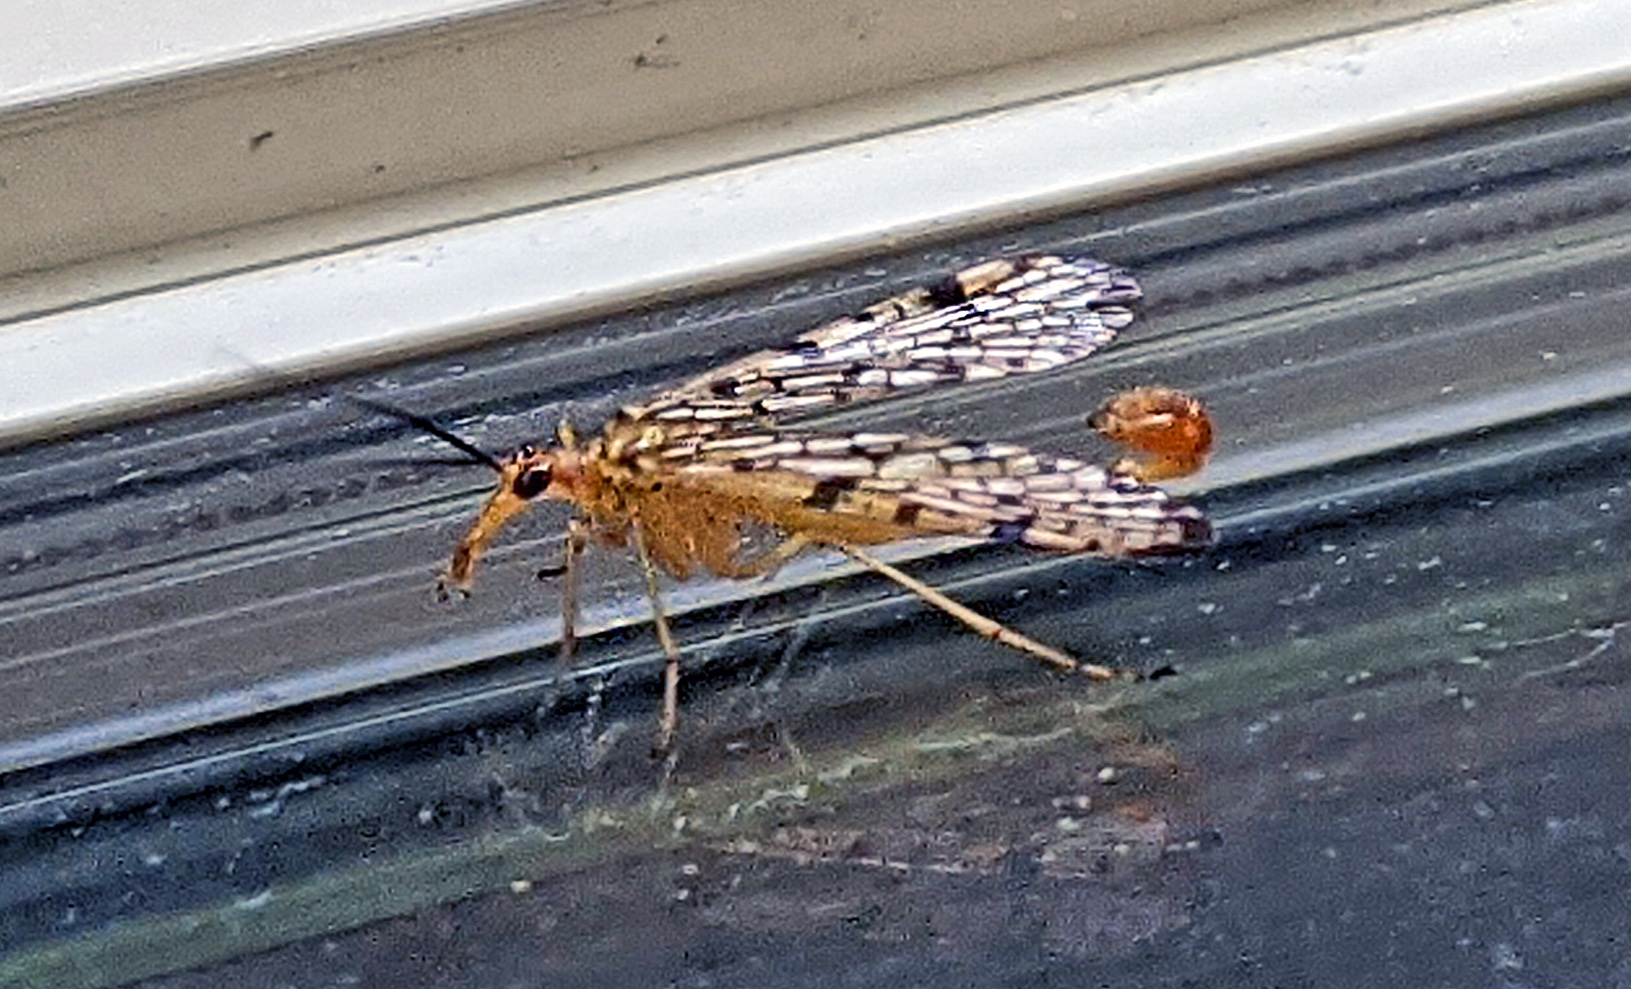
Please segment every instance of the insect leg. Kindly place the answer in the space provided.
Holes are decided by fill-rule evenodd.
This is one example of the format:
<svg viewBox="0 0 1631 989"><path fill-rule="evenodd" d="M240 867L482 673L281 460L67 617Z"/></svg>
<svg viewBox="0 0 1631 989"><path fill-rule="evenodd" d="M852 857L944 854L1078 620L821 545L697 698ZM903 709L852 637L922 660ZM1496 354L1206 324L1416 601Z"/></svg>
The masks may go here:
<svg viewBox="0 0 1631 989"><path fill-rule="evenodd" d="M563 541L561 562L540 568L535 575L539 581L561 578L560 598L562 607L562 639L560 649L560 658L564 665L569 666L575 653L575 621L577 614L577 599L579 587L576 567L577 559L587 546L588 530L580 519L573 517L569 521Z"/></svg>
<svg viewBox="0 0 1631 989"><path fill-rule="evenodd" d="M658 588L657 569L648 552L641 524L637 518L630 528L633 542L644 573L648 595L651 603L655 628L665 655L664 689L655 750L660 755L670 754L678 723L678 686L680 671L680 653L669 626Z"/></svg>
<svg viewBox="0 0 1631 989"><path fill-rule="evenodd" d="M854 546L836 543L842 551L861 564L894 581L932 605L961 621L983 636L1020 651L1028 653L1063 670L1082 673L1096 679L1113 679L1123 675L1105 666L1083 662L1016 632L978 613Z"/></svg>
<svg viewBox="0 0 1631 989"><path fill-rule="evenodd" d="M561 609L561 639L558 653L559 667L546 707L554 707L563 692L566 678L574 662L576 646L576 625L579 585L578 562L587 545L589 528L579 517L569 518L563 538L561 561L539 569L535 577L540 580L560 578L559 590ZM597 759L595 749L596 727L605 685L604 677L597 677L587 701L581 734L587 764L592 766Z"/></svg>
<svg viewBox="0 0 1631 989"><path fill-rule="evenodd" d="M574 517L569 522L567 531L563 541L562 581L560 595L562 611L562 630L559 656L563 672L570 667L574 659L576 642L575 625L578 608L578 573L577 562L585 547L587 539L587 530L580 520Z"/></svg>

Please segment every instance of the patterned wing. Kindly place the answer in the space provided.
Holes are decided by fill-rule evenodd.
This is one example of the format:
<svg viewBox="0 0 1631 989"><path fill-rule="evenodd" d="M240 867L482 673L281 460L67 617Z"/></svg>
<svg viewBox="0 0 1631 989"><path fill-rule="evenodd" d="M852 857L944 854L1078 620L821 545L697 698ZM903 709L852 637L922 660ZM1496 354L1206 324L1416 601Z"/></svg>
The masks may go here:
<svg viewBox="0 0 1631 989"><path fill-rule="evenodd" d="M816 542L882 543L915 535L949 534L1017 541L1045 549L1120 557L1189 552L1210 545L1213 530L1203 513L1136 479L1076 460L1039 455L1014 444L968 443L897 433L831 435L739 432L710 438L668 454L676 464L675 478L733 498L745 513Z"/></svg>
<svg viewBox="0 0 1631 989"><path fill-rule="evenodd" d="M624 419L680 425L677 433L725 431L747 421L806 413L917 389L1047 370L1084 358L1107 343L1134 318L1128 306L1142 296L1137 282L1123 270L1089 258L1028 256L987 262L959 271L941 282L883 302L801 336L786 347L757 353L692 380L644 405L625 408Z"/></svg>

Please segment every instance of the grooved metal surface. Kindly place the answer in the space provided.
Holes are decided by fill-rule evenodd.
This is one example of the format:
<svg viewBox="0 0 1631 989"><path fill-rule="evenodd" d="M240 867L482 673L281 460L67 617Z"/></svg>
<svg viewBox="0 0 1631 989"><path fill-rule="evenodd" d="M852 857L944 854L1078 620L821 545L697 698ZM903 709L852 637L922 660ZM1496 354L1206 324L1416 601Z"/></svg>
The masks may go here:
<svg viewBox="0 0 1631 989"><path fill-rule="evenodd" d="M181 917L198 965L269 947L268 966L312 964L298 938L375 921L358 857L390 873L400 920L369 930L391 943L434 941L453 887L511 889L468 905L472 974L440 973L435 984L603 984L634 968L683 984L816 984L837 965L864 983L904 970L926 978L1047 972L1157 986L1199 982L1481 985L1519 970L1545 984L1607 984L1622 973L1626 829L1604 795L1623 794L1627 512L1625 470L1631 451L1631 103L1607 101L1326 164L711 297L9 452L1 469L0 829L8 836L4 940L35 973L89 972ZM554 556L562 514L540 510L496 551L468 603L438 605L430 585L488 478L415 462L440 450L337 396L376 396L432 416L489 448L540 438L566 413L583 427L623 401L981 256L1041 248L1088 251L1137 271L1149 301L1121 344L1075 369L825 418L1003 439L1058 453L1094 452L1080 420L1113 389L1162 381L1206 397L1223 441L1212 468L1182 492L1211 510L1223 534L1216 553L1185 565L1111 566L1000 547L963 548L913 564L913 571L1043 640L1161 678L1112 692L1054 679L826 558L803 560L766 582L695 582L671 589L691 676L678 785L708 795L783 757L764 733L798 739L821 781L739 798L732 814L808 834L915 836L896 873L864 871L871 852L772 856L772 840L669 822L617 858L593 858L574 806L639 806L656 772L644 760L659 663L632 565L608 552L590 558L586 654L566 678L552 664L556 590L531 575ZM912 759L954 743L976 753L940 803L909 786L849 782L897 756L861 740L924 727L971 702L990 726L915 739ZM1096 801L1163 830L1149 862L1113 882L1141 840L1122 834L1100 864L1060 871ZM1070 705L1127 720L1057 751L1021 709ZM550 905L599 898L646 918L647 932L601 927ZM477 850L546 834L584 860L516 859ZM1101 768L1168 765L1123 805ZM259 911L245 940L204 943L219 910ZM500 919L517 915L578 935L537 946ZM932 835L979 835L976 809L1008 824L950 856ZM345 963L380 972L361 941L338 941ZM432 864L471 855L449 886ZM1389 965L1354 977L1385 940ZM983 872L975 847L1010 856ZM1480 910L1480 889L1498 890L1500 910ZM799 912L828 896L835 918ZM499 960L533 952L536 972ZM503 884L524 874L548 896Z"/></svg>

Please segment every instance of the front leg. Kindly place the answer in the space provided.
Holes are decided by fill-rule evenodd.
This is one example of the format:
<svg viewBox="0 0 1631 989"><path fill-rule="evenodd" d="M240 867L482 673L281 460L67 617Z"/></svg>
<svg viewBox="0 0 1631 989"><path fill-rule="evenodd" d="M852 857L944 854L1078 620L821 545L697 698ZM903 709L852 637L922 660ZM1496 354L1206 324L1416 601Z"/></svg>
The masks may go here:
<svg viewBox="0 0 1631 989"><path fill-rule="evenodd" d="M536 576L540 580L560 577L562 581L560 592L562 612L562 626L560 656L563 672L570 668L575 655L576 638L575 623L577 615L579 583L577 562L588 542L588 528L579 518L573 517L569 522L563 539L561 564L540 568Z"/></svg>

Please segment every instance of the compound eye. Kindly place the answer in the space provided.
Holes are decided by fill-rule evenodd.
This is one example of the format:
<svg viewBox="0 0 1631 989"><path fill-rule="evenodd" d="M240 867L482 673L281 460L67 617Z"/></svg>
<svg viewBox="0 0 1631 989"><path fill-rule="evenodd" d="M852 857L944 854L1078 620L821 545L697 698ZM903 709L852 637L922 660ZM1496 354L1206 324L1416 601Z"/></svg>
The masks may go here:
<svg viewBox="0 0 1631 989"><path fill-rule="evenodd" d="M541 466L528 469L518 475L512 486L513 493L522 499L529 500L537 498L549 485L551 474L550 469L546 466Z"/></svg>

